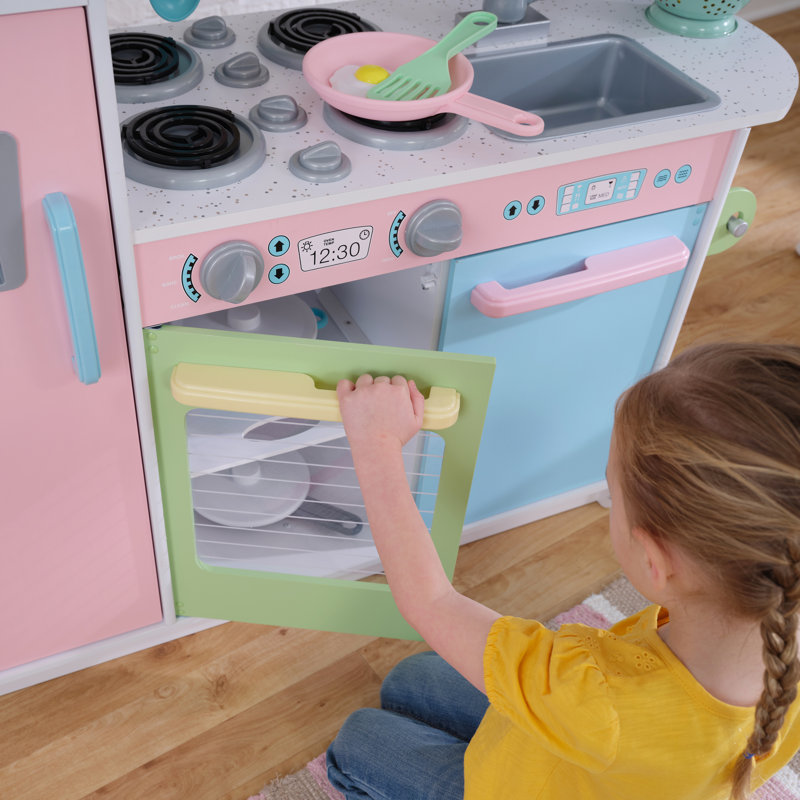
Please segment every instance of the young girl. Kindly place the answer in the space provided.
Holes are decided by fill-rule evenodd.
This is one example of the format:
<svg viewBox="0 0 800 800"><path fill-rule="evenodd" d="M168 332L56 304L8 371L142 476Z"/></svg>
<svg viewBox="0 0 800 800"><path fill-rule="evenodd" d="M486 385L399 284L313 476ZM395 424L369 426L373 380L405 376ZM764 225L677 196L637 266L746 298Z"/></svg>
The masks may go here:
<svg viewBox="0 0 800 800"><path fill-rule="evenodd" d="M383 682L380 709L363 709L350 716L328 751L328 778L346 797L382 800L512 800L519 798L602 800L710 800L743 797L786 764L800 747L797 640L800 599L800 347L724 344L691 349L628 390L618 402L607 473L611 496L610 537L625 575L653 605L607 631L570 623L554 633L535 621L506 617L456 592L448 581L413 502L404 472L400 448L420 427L423 399L411 380L365 376L338 384L338 396L374 538L399 610L435 651L403 660Z"/></svg>

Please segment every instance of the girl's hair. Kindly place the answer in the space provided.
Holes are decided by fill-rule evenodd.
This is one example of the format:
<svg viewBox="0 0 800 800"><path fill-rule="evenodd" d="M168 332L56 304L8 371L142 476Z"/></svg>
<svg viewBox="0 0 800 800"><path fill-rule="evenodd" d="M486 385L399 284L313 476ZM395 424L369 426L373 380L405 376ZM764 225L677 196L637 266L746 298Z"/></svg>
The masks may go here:
<svg viewBox="0 0 800 800"><path fill-rule="evenodd" d="M630 523L675 546L707 570L721 602L736 615L760 621L765 669L763 691L756 707L753 732L733 768L732 798L742 800L749 792L753 761L772 749L788 708L796 696L800 670L797 638L800 604L800 346L732 343L696 347L679 355L667 367L641 380L621 397L616 409L615 432L621 487Z"/></svg>

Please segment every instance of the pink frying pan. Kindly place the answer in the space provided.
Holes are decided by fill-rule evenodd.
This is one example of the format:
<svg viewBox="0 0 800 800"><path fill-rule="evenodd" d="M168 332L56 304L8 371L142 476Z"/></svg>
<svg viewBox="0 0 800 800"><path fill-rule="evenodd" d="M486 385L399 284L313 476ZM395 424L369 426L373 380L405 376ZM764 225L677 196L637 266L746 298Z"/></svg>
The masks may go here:
<svg viewBox="0 0 800 800"><path fill-rule="evenodd" d="M333 107L345 113L368 119L383 121L402 121L419 119L441 113L454 113L518 135L534 137L543 131L544 122L536 115L468 92L474 77L472 64L462 53L457 54L449 62L452 85L448 92L427 99L403 101L380 100L354 96L334 89L329 82L330 76L340 67L350 64L377 64L390 72L434 46L436 42L426 38L403 34L380 32L360 32L332 37L313 46L305 55L302 66L304 77L321 98Z"/></svg>

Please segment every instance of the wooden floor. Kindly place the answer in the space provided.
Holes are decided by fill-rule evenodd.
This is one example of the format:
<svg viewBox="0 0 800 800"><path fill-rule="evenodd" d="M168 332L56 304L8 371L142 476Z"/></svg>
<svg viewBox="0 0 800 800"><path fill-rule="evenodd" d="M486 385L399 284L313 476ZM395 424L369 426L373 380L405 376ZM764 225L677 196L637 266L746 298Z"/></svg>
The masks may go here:
<svg viewBox="0 0 800 800"><path fill-rule="evenodd" d="M106 798L161 800L243 800L276 776L294 771L325 748L349 711L376 702L379 682L394 663L420 646L394 641L232 623L0 698L0 797L4 800L83 800ZM753 131L735 184L749 187L760 199L756 225L734 249L708 259L677 347L704 340L754 338L800 342L800 258L793 249L800 240L800 107L797 102L787 120ZM545 618L564 610L618 574L606 536L606 511L591 505L463 547L454 580L464 592L502 612ZM800 10L757 23L800 58Z"/></svg>

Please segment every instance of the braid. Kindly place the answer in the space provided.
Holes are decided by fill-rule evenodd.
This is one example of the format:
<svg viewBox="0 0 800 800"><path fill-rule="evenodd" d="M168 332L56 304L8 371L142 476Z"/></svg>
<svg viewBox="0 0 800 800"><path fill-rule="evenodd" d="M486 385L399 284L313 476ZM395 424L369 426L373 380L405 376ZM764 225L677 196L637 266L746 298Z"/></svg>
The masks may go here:
<svg viewBox="0 0 800 800"><path fill-rule="evenodd" d="M764 668L764 689L756 707L754 728L748 740L745 753L741 755L734 769L732 797L736 800L742 800L748 795L753 767L753 758L768 754L775 742L782 727L786 712L797 695L797 685L800 678L800 664L797 657L798 653L797 630L800 606L800 546L792 540L787 545L787 564L771 568L767 579L773 583L774 606L761 622Z"/></svg>
<svg viewBox="0 0 800 800"><path fill-rule="evenodd" d="M732 766L732 800L743 800L749 794L755 761L773 751L789 708L797 696L800 677L797 629L800 618L800 346L729 343L696 347L677 356L667 367L641 380L625 393L616 407L614 434L629 525L640 526L659 539L679 548L712 576L708 590L733 616L760 623L764 669L763 690L755 709L753 730L742 753Z"/></svg>

